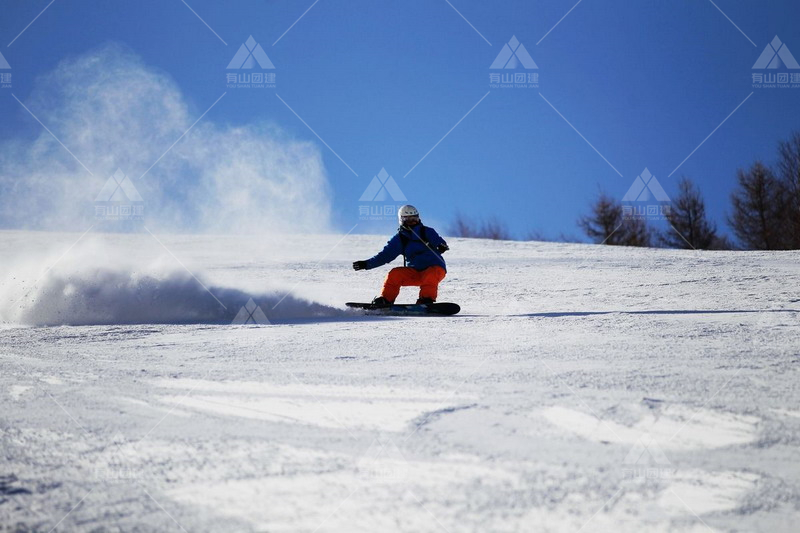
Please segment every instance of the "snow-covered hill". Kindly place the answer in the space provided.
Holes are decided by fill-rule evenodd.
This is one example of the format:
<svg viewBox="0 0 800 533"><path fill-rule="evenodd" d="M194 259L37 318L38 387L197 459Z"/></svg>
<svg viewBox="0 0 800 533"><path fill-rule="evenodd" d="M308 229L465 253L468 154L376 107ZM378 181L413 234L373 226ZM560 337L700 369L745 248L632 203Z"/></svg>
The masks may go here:
<svg viewBox="0 0 800 533"><path fill-rule="evenodd" d="M800 276L799 253L689 252L578 245L449 239L448 272L439 300L460 302L462 314L447 318L376 318L345 311L341 303L377 295L385 269L353 273L350 262L370 256L383 245L384 237L349 235L229 237L125 235L87 235L61 234L0 232L0 304L0 416L3 462L0 472L0 523L20 530L359 531L796 531L800 512ZM228 325L251 297L272 324L257 326ZM416 295L405 288L400 299L411 301Z"/></svg>

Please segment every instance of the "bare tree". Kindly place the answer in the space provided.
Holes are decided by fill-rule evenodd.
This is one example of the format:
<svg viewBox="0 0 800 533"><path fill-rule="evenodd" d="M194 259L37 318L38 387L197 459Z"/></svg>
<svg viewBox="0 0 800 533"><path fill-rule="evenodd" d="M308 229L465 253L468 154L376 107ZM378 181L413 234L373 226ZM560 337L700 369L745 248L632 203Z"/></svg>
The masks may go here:
<svg viewBox="0 0 800 533"><path fill-rule="evenodd" d="M689 178L683 178L679 183L679 194L674 198L665 216L670 227L659 235L659 240L665 247L683 249L720 249L727 243L717 235L716 224L707 220L704 201L699 190Z"/></svg>
<svg viewBox="0 0 800 533"><path fill-rule="evenodd" d="M651 246L653 239L653 233L645 218L640 216L624 217L622 227L623 237L619 245L630 246L647 247Z"/></svg>
<svg viewBox="0 0 800 533"><path fill-rule="evenodd" d="M533 229L526 232L523 241L555 242L566 243L584 243L584 240L574 235L561 232L556 236L550 236L541 230L537 229Z"/></svg>
<svg viewBox="0 0 800 533"><path fill-rule="evenodd" d="M793 132L788 141L779 142L777 169L778 178L784 187L785 199L784 206L786 210L785 214L786 218L787 244L791 249L800 249L800 132Z"/></svg>
<svg viewBox="0 0 800 533"><path fill-rule="evenodd" d="M479 234L480 238L492 239L495 240L511 240L510 234L505 224L496 218L493 217L482 224Z"/></svg>
<svg viewBox="0 0 800 533"><path fill-rule="evenodd" d="M525 235L523 239L525 241L554 242L553 239L548 238L545 233L537 229L529 230Z"/></svg>
<svg viewBox="0 0 800 533"><path fill-rule="evenodd" d="M450 235L457 237L473 237L474 229L467 221L466 217L462 213L458 212L449 230Z"/></svg>
<svg viewBox="0 0 800 533"><path fill-rule="evenodd" d="M449 233L455 237L478 238L497 240L511 240L511 236L505 224L494 216L486 221L473 220L473 221L468 220L463 214L458 213L450 229Z"/></svg>
<svg viewBox="0 0 800 533"><path fill-rule="evenodd" d="M593 204L591 214L580 218L577 225L585 232L587 236L599 244L649 247L652 239L652 232L644 218L637 216L625 216L621 203L601 192L597 201Z"/></svg>
<svg viewBox="0 0 800 533"><path fill-rule="evenodd" d="M775 177L772 171L758 160L748 171L737 171L738 189L733 192L731 197L733 211L729 218L729 223L738 239L746 249L767 250L787 249L789 243L786 216L787 193L784 184Z"/></svg>
<svg viewBox="0 0 800 533"><path fill-rule="evenodd" d="M590 215L581 217L578 222L578 226L584 231L589 238L598 243L607 243L621 227L623 221L622 208L615 200L606 195L601 193L599 198L592 207L592 212Z"/></svg>

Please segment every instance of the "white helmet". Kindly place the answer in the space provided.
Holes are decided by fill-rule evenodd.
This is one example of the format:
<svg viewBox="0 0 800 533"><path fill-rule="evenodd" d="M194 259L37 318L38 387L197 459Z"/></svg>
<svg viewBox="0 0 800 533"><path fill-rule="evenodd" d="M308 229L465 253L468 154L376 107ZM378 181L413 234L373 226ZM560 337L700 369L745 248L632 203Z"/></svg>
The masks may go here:
<svg viewBox="0 0 800 533"><path fill-rule="evenodd" d="M416 219L417 222L419 222L419 213L417 209L412 205L404 205L398 209L398 221L401 226L405 225L406 219Z"/></svg>

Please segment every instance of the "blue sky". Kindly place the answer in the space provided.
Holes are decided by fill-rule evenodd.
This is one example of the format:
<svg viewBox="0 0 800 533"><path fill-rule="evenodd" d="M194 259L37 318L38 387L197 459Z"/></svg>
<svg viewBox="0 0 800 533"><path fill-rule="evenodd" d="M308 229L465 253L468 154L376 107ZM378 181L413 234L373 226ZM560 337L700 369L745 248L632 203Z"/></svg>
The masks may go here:
<svg viewBox="0 0 800 533"><path fill-rule="evenodd" d="M358 221L359 198L374 175L384 167L427 221L447 225L458 211L476 219L497 216L519 237L534 229L553 238L562 233L580 236L575 223L600 190L620 199L646 166L671 195L681 175L693 178L704 193L710 214L722 228L737 170L759 158L772 162L778 141L800 127L800 89L754 89L751 83L752 65L776 34L800 59L800 3L787 1L745 2L729 0L623 1L619 0L478 2L474 0L381 2L354 0L346 2L314 1L242 1L231 3L194 0L124 2L55 0L26 30L26 26L49 4L44 0L6 4L0 23L0 51L12 67L13 88L0 90L0 140L11 141L40 134L41 128L10 94L26 102L39 78L66 58L78 56L110 42L122 43L148 66L172 77L197 118L227 91L203 120L236 126L257 120L273 122L293 137L319 145L331 186L333 227L344 232L358 223L355 233L392 231L391 223ZM262 46L276 67L276 89L226 89L226 65L250 34ZM538 65L539 88L489 89L489 66L512 35L524 45ZM730 115L726 122L698 149L698 145ZM323 145L307 124L330 146Z"/></svg>

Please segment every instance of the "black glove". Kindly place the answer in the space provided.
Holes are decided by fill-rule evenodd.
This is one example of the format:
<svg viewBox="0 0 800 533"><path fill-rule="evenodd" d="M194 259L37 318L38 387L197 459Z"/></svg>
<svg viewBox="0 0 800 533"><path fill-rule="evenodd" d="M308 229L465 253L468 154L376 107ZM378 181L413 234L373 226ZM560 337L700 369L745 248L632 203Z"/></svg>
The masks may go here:
<svg viewBox="0 0 800 533"><path fill-rule="evenodd" d="M436 247L436 251L440 254L442 254L447 251L449 250L449 246L445 244L441 244Z"/></svg>
<svg viewBox="0 0 800 533"><path fill-rule="evenodd" d="M360 260L362 261L357 261L353 262L353 269L357 271L359 270L363 270L367 269L367 261L366 261Z"/></svg>

